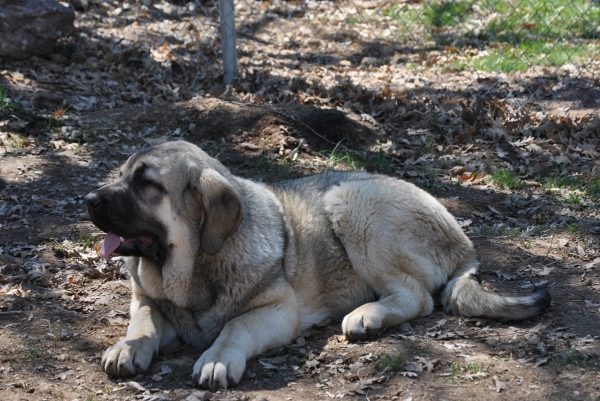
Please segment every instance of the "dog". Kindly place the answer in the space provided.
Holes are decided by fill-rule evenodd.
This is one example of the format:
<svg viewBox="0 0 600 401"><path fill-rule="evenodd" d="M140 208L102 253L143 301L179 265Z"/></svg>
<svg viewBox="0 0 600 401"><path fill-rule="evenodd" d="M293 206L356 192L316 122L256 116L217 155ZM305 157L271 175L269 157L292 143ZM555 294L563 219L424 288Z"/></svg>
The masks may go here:
<svg viewBox="0 0 600 401"><path fill-rule="evenodd" d="M269 185L233 176L227 168L193 144L177 140L136 152L122 167L119 179L87 194L85 200L92 223L107 234L99 254L107 258L114 253L127 257L132 286L131 319L125 338L106 350L101 361L103 370L111 376L128 377L147 371L154 354L180 340L206 350L194 365L193 378L199 386L212 389L237 385L243 374L248 359L265 351L291 343L302 331L329 318L342 319L342 331L350 341L372 339L383 329L432 313L436 293L447 311L458 315L503 320L521 320L543 313L551 303L550 292L541 286L528 296L506 297L486 291L477 279L478 265L473 245L454 218L434 197L412 184L395 178L361 172L329 172Z"/></svg>

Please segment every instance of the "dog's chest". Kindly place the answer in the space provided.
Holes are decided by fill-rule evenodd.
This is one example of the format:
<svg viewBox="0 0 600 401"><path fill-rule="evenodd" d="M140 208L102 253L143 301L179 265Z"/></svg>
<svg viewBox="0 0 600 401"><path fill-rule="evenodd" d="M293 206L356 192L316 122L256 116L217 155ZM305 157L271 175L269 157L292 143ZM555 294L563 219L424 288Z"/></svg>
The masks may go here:
<svg viewBox="0 0 600 401"><path fill-rule="evenodd" d="M232 312L216 304L217 290L214 284L208 281L205 276L189 269L177 269L170 265L165 265L161 268L148 261L141 260L135 271L134 278L136 282L155 303L166 318L170 321L182 340L191 345L204 348L208 347L214 340Z"/></svg>
<svg viewBox="0 0 600 401"><path fill-rule="evenodd" d="M189 302L190 286L191 276L184 274L176 274L170 266L166 265L160 268L153 263L141 259L137 271L138 282L149 297L155 300L169 301L178 307L183 308L190 307Z"/></svg>
<svg viewBox="0 0 600 401"><path fill-rule="evenodd" d="M139 284L148 296L155 300L168 301L180 308L185 308L196 311L204 311L209 309L214 305L216 298L216 287L205 277L197 272L194 274L193 270L177 264L166 264L161 268L150 262L141 260L137 269L137 280Z"/></svg>
<svg viewBox="0 0 600 401"><path fill-rule="evenodd" d="M173 326L180 337L184 342L195 347L204 348L208 348L216 338L224 325L226 321L226 317L215 311L202 313L191 311L190 309L178 307L169 301L164 301L158 300L154 302Z"/></svg>

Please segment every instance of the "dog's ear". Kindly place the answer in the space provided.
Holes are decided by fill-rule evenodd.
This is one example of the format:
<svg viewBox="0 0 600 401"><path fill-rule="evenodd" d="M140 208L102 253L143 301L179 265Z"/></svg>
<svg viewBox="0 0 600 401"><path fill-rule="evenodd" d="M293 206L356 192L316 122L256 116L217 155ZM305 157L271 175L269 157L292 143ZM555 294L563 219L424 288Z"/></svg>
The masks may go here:
<svg viewBox="0 0 600 401"><path fill-rule="evenodd" d="M203 213L201 231L201 245L203 250L206 254L213 255L220 251L223 247L225 240L236 231L243 218L243 209L240 195L234 187L229 183L227 179L213 169L205 168L200 171L196 170L190 174L190 185L193 194L196 199L203 207Z"/></svg>

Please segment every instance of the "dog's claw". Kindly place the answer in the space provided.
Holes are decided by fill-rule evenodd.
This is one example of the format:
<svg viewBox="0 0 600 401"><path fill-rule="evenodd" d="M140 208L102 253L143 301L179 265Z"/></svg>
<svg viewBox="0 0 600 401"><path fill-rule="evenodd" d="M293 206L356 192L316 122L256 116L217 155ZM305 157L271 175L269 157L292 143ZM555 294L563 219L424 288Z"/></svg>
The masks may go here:
<svg viewBox="0 0 600 401"><path fill-rule="evenodd" d="M216 351L211 348L202 355L195 364L192 376L199 386L203 388L214 389L231 387L238 384L245 370L246 360L243 354L238 354L235 350L227 349Z"/></svg>
<svg viewBox="0 0 600 401"><path fill-rule="evenodd" d="M102 368L108 375L122 377L130 377L146 371L151 361L153 354L153 350L146 345L143 341L137 340L128 340L126 339L119 342L105 351L102 360Z"/></svg>

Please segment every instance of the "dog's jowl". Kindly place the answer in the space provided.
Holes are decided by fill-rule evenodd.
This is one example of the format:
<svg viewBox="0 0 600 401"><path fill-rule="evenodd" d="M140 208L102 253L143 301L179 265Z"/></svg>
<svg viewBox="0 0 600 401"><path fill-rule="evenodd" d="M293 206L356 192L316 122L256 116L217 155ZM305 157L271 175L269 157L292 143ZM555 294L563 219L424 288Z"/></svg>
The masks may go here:
<svg viewBox="0 0 600 401"><path fill-rule="evenodd" d="M543 287L524 297L505 297L485 291L476 279L478 264L472 244L448 211L434 198L410 183L386 176L352 172L331 172L270 185L235 177L223 165L190 143L176 140L134 154L121 169L121 178L87 195L86 202L92 222L107 234L100 253L107 258L112 254L127 256L128 270L132 278L131 321L125 338L105 351L101 366L109 375L130 376L146 371L155 353L177 340L206 349L194 366L193 376L200 386L210 388L233 386L240 381L248 358L291 342L301 331L328 318L342 319L342 331L350 341L374 338L380 330L433 312L433 294L439 294L446 311L465 316L477 316L501 320L525 319L543 312L550 304L550 293Z"/></svg>

